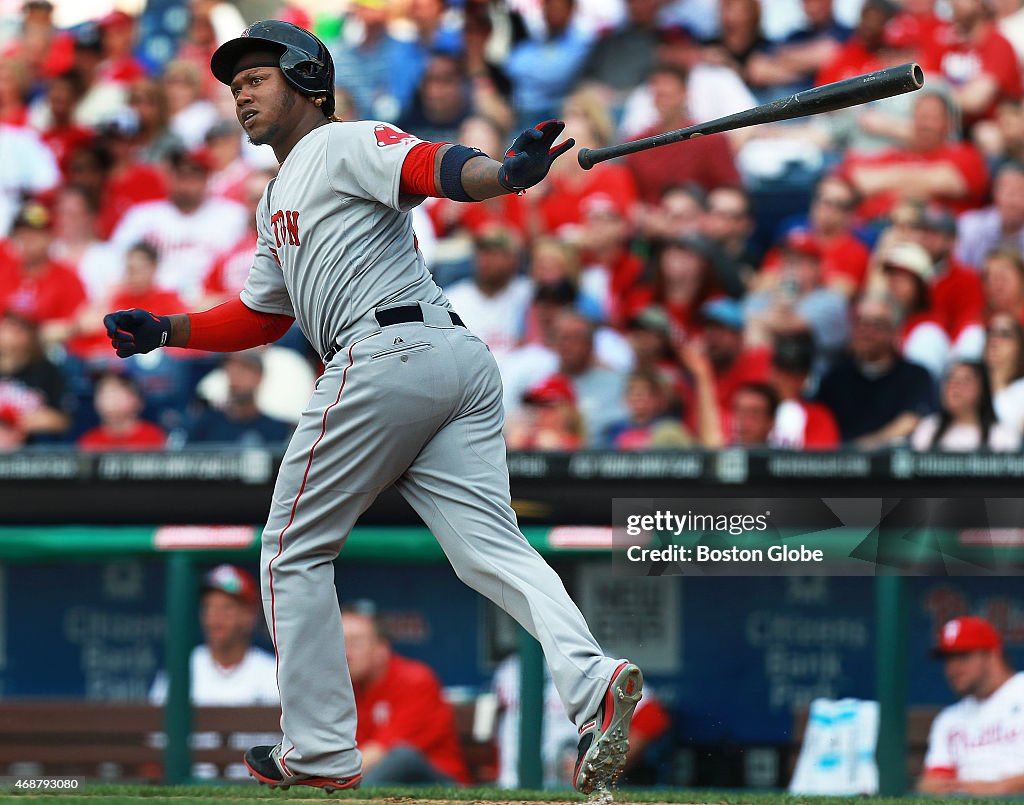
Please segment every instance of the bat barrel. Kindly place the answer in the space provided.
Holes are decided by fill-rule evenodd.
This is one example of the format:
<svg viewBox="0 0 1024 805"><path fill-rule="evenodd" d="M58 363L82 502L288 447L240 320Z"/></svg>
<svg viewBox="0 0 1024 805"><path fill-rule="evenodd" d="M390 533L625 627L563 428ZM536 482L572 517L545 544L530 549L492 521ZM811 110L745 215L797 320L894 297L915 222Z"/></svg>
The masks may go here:
<svg viewBox="0 0 1024 805"><path fill-rule="evenodd" d="M588 170L599 162L704 135L719 133L756 125L829 112L917 90L924 86L924 72L917 63L908 63L814 88L744 111L704 123L622 144L596 149L581 149L577 158L581 167Z"/></svg>

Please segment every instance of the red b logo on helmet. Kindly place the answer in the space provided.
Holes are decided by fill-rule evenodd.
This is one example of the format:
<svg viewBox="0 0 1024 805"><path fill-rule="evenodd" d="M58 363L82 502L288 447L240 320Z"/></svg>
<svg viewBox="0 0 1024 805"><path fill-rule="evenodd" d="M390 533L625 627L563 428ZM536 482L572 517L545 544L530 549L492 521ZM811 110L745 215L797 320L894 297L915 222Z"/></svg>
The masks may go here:
<svg viewBox="0 0 1024 805"><path fill-rule="evenodd" d="M377 141L377 146L382 147L399 144L415 142L417 138L411 135L386 125L382 124L375 125L374 131Z"/></svg>

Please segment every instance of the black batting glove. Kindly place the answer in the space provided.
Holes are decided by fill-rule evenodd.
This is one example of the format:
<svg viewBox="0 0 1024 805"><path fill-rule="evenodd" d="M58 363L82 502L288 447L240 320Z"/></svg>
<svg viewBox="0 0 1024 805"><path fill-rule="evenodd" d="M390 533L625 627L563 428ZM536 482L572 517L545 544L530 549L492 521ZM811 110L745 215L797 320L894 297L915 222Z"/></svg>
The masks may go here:
<svg viewBox="0 0 1024 805"><path fill-rule="evenodd" d="M498 180L502 187L511 192L518 193L539 183L546 175L553 161L574 146L576 142L572 137L557 146L553 146L554 141L565 128L563 121L548 120L522 132L514 141L506 153L501 167L498 172Z"/></svg>
<svg viewBox="0 0 1024 805"><path fill-rule="evenodd" d="M104 318L104 326L118 357L125 358L138 354L144 354L166 345L170 336L171 325L169 317L156 315L146 310L135 308L128 310L123 310L108 314Z"/></svg>

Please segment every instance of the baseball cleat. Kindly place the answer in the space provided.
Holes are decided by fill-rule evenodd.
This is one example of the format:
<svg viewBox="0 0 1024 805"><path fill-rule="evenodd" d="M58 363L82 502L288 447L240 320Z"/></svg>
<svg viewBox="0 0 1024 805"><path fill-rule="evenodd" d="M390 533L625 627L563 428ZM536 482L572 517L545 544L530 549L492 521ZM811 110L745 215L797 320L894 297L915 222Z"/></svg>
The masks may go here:
<svg viewBox="0 0 1024 805"><path fill-rule="evenodd" d="M629 745L629 731L632 715L642 695L643 677L639 668L632 663L622 662L615 671L610 681L602 704L597 713L580 728L579 755L575 766L573 782L575 789L584 794L589 794L596 790L607 790L617 779L623 770Z"/></svg>
<svg viewBox="0 0 1024 805"><path fill-rule="evenodd" d="M279 761L280 745L275 746L257 746L245 751L244 762L251 776L261 785L287 790L292 786L307 786L320 789L329 794L341 790L358 788L362 779L362 774L345 777L328 777L285 773Z"/></svg>

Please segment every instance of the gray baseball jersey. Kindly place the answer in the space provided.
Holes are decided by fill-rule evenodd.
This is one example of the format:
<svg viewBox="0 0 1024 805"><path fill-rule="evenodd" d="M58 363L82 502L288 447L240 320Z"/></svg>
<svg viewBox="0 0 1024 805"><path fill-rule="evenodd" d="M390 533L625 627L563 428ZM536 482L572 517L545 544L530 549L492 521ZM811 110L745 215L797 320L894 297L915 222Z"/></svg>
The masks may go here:
<svg viewBox="0 0 1024 805"><path fill-rule="evenodd" d="M275 646L282 707L282 763L289 774L351 776L362 768L355 742L356 711L346 662L333 563L356 520L383 489L395 485L436 537L460 578L514 616L542 645L557 689L571 718L580 726L597 711L619 661L605 657L558 577L521 535L511 506L502 429L502 389L496 365L487 347L455 320L419 256L407 211L423 199L399 194L401 164L417 140L384 123L360 122L327 124L308 133L289 154L259 210L259 247L241 300L255 310L293 315L327 363L284 456L263 537L261 575L265 614Z"/></svg>

